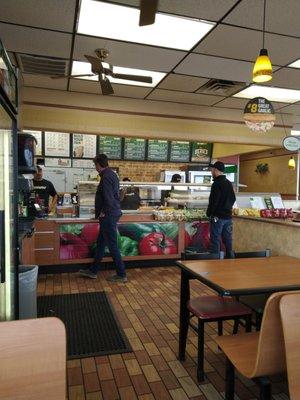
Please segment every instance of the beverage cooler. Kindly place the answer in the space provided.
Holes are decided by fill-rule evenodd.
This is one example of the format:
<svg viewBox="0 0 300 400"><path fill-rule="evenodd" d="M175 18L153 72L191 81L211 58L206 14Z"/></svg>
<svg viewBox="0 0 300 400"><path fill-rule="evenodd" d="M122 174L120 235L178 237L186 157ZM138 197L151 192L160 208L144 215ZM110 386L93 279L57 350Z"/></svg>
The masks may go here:
<svg viewBox="0 0 300 400"><path fill-rule="evenodd" d="M18 300L18 273L17 269L18 263L17 202L17 113L17 78L14 70L10 63L9 59L0 40L0 321L14 319L18 318L18 312L17 308Z"/></svg>

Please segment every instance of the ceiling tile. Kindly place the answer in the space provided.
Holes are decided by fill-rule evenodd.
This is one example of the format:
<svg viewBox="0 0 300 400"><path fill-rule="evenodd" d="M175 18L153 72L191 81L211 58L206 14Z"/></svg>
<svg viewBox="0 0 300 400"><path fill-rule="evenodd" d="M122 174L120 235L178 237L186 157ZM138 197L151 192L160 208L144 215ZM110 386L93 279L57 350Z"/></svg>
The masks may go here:
<svg viewBox="0 0 300 400"><path fill-rule="evenodd" d="M199 76L203 76L211 78L216 78L220 79L237 81L242 82L250 82L252 78L252 70L253 66L252 63L241 61L239 61L204 55L195 54L191 54L183 60L175 70L175 72L190 75Z"/></svg>
<svg viewBox="0 0 300 400"><path fill-rule="evenodd" d="M248 101L247 99L231 98L227 98L223 100L216 104L215 105L216 107L240 109L243 110Z"/></svg>
<svg viewBox="0 0 300 400"><path fill-rule="evenodd" d="M66 79L52 79L49 77L44 75L22 74L24 86L28 86L46 88L50 89L67 90L67 84L68 80Z"/></svg>
<svg viewBox="0 0 300 400"><path fill-rule="evenodd" d="M69 58L70 55L72 35L63 33L48 31L32 28L28 28L0 23L0 36L5 47L9 51L38 55L62 58Z"/></svg>
<svg viewBox="0 0 300 400"><path fill-rule="evenodd" d="M282 68L282 69L278 71L273 74L273 78L269 83L269 85L279 87L294 89L299 90L300 88L300 69L290 68Z"/></svg>
<svg viewBox="0 0 300 400"><path fill-rule="evenodd" d="M146 99L168 101L182 103L205 105L209 106L215 103L222 98L220 96L216 96L204 95L192 93L188 93L176 91L165 90L155 89Z"/></svg>
<svg viewBox="0 0 300 400"><path fill-rule="evenodd" d="M141 87L128 85L119 85L113 84L114 95L117 96L137 98L142 99L150 92L152 88ZM76 91L80 92L97 94L102 95L99 83L91 81L79 79L70 79L70 91Z"/></svg>
<svg viewBox="0 0 300 400"><path fill-rule="evenodd" d="M74 21L76 0L28 0L24 1L16 0L1 0L1 13L0 20L2 21L24 25L62 31L72 32Z"/></svg>
<svg viewBox="0 0 300 400"><path fill-rule="evenodd" d="M262 44L262 32L220 24L193 50L196 53L208 54L254 62L257 57ZM266 34L266 48L268 49L271 60L274 65L286 65L299 57L300 39L292 38L271 34Z"/></svg>
<svg viewBox="0 0 300 400"><path fill-rule="evenodd" d="M236 0L183 0L159 0L158 7L158 11L174 14L182 15L193 18L205 19L215 21L217 21L225 15L236 2ZM111 1L119 4L132 5L138 7L140 2L139 0L111 0Z"/></svg>
<svg viewBox="0 0 300 400"><path fill-rule="evenodd" d="M80 61L86 61L84 54L94 55L95 49L105 47L110 53L108 58L108 62L116 66L129 67L144 69L162 72L168 72L183 58L186 53L181 51L164 49L156 47L135 44L110 40L85 36L81 35L76 35L74 50L74 59Z"/></svg>
<svg viewBox="0 0 300 400"><path fill-rule="evenodd" d="M193 92L208 81L208 79L195 77L191 76L175 74L172 73L165 78L158 87L159 88L175 90L183 91L188 92Z"/></svg>
<svg viewBox="0 0 300 400"><path fill-rule="evenodd" d="M300 4L299 0L285 0L284 2L281 0L274 0L266 2L266 31L296 36L300 37L300 26L299 22L300 8ZM241 26L262 30L263 22L263 0L248 0L240 2L236 8L229 14L225 20L225 22Z"/></svg>

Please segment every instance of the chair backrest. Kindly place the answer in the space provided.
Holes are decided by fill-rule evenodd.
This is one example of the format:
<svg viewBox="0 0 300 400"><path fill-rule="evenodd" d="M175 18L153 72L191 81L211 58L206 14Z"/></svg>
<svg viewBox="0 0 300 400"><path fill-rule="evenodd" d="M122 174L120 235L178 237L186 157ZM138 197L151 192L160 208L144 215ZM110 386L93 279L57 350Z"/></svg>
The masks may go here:
<svg viewBox="0 0 300 400"><path fill-rule="evenodd" d="M66 396L66 337L64 324L57 318L41 318L33 319L4 322L0 322L0 399L13 400L25 399L38 400L44 399L51 400L65 400Z"/></svg>
<svg viewBox="0 0 300 400"><path fill-rule="evenodd" d="M260 333L258 345L256 363L254 369L253 377L258 376L272 375L275 374L280 373L286 370L285 352L283 335L281 319L279 307L279 303L282 297L288 293L300 293L300 292L279 292L271 295L266 304L263 316Z"/></svg>
<svg viewBox="0 0 300 400"><path fill-rule="evenodd" d="M207 253L209 252L201 253L190 253L182 252L181 255L181 259L186 260L204 260L219 259L223 259L224 257L224 252L220 251L222 252L216 253Z"/></svg>
<svg viewBox="0 0 300 400"><path fill-rule="evenodd" d="M280 311L283 329L287 369L289 389L290 399L293 400L300 400L300 383L299 379L300 375L300 303L300 292L296 293L283 295L280 301Z"/></svg>
<svg viewBox="0 0 300 400"><path fill-rule="evenodd" d="M270 257L271 255L271 251L270 249L266 249L266 250L259 251L245 252L233 252L233 254L231 258L247 258Z"/></svg>

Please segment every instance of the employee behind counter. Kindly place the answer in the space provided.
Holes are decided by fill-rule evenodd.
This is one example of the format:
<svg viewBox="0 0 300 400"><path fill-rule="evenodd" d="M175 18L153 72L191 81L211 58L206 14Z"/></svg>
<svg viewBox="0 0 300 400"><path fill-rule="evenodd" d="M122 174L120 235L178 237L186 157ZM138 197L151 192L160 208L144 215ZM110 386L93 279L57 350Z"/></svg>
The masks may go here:
<svg viewBox="0 0 300 400"><path fill-rule="evenodd" d="M36 203L40 206L45 213L50 213L55 211L57 202L57 197L58 199L57 193L53 185L49 180L43 179L43 169L39 164L37 167L37 171L34 175L33 184L33 190L35 194L36 199Z"/></svg>
<svg viewBox="0 0 300 400"><path fill-rule="evenodd" d="M136 210L140 207L141 199L139 195L139 190L133 186L124 186L120 192L121 209L124 210ZM130 178L126 177L124 179L123 177L123 182L131 182Z"/></svg>

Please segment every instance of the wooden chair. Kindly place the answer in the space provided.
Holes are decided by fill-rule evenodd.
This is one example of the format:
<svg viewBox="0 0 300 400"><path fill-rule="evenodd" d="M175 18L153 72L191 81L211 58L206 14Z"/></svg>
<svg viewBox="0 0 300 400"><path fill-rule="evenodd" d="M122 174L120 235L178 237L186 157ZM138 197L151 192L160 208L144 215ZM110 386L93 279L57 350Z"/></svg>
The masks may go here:
<svg viewBox="0 0 300 400"><path fill-rule="evenodd" d="M33 319L5 322L0 322L0 399L11 400L22 400L26 399L35 400L66 400L66 337L64 324L57 318L40 318L38 319Z"/></svg>
<svg viewBox="0 0 300 400"><path fill-rule="evenodd" d="M299 293L288 294L281 297L280 304L280 311L283 330L287 368L288 381L290 398L292 400L300 400L300 383L299 379L300 375L300 303L300 293Z"/></svg>
<svg viewBox="0 0 300 400"><path fill-rule="evenodd" d="M223 335L223 320L237 320L241 318L245 319L247 332L251 330L251 319L252 311L247 307L234 299L230 297L224 297L213 295L206 295L190 299L187 306L189 313L185 322L187 328L190 327L198 333L198 352L197 375L198 381L204 381L204 324L207 322L218 322L218 335ZM224 254L221 252L216 254L210 253L201 253L186 255L185 253L185 259L201 260L206 259L218 259L223 258ZM198 324L196 327L190 320L195 316L198 320ZM186 341L185 339L184 348L186 347Z"/></svg>
<svg viewBox="0 0 300 400"><path fill-rule="evenodd" d="M236 297L236 299L253 310L255 316L254 325L257 331L260 329L262 317L265 305L269 297L269 294L258 294L256 295L247 295ZM267 250L248 252L232 252L231 258L249 258L270 257L271 255L271 249L265 249ZM234 333L238 332L238 326L241 321L236 319L234 327Z"/></svg>
<svg viewBox="0 0 300 400"><path fill-rule="evenodd" d="M268 376L284 372L286 368L284 342L279 307L280 299L289 292L279 292L271 295L267 301L264 313L260 332L243 333L235 335L218 337L216 341L226 356L226 381L225 400L234 400L234 381L235 369L248 378L253 379L260 385L260 400L271 400L271 385Z"/></svg>

